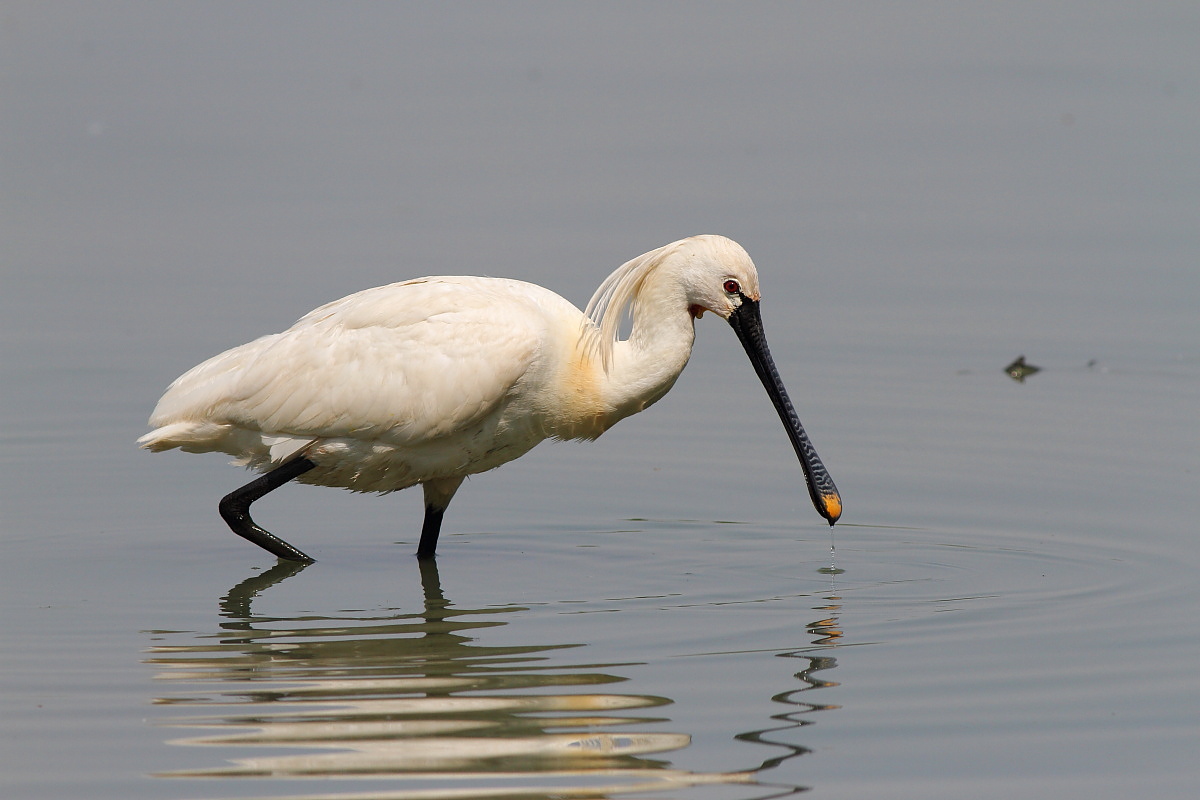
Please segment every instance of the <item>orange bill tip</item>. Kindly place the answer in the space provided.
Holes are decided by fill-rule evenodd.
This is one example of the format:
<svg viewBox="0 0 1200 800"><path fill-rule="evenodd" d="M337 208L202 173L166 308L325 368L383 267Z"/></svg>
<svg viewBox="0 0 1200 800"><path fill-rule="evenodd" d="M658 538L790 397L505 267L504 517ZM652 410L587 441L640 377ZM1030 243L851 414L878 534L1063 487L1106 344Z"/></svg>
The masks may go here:
<svg viewBox="0 0 1200 800"><path fill-rule="evenodd" d="M831 526L840 518L842 511L842 505L840 496L836 493L822 495L822 501L825 512L825 516Z"/></svg>

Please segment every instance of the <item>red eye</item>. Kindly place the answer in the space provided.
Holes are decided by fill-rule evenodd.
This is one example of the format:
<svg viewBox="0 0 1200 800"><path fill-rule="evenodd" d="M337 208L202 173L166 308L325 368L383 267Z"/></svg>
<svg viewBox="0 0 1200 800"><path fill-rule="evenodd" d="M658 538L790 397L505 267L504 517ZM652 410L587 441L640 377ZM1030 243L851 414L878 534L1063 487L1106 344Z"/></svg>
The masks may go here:
<svg viewBox="0 0 1200 800"><path fill-rule="evenodd" d="M725 280L723 287L726 293L731 294L736 294L740 292L740 284L735 280Z"/></svg>

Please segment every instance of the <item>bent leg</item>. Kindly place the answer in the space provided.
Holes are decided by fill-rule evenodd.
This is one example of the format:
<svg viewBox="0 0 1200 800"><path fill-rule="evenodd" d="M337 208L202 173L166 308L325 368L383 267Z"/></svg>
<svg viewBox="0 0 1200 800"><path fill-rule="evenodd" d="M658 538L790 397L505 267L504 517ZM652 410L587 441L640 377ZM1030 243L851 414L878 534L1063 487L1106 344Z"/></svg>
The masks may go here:
<svg viewBox="0 0 1200 800"><path fill-rule="evenodd" d="M291 480L314 468L317 464L302 456L289 461L229 494L220 501L219 512L233 532L282 559L304 563L313 563L313 559L285 541L257 525L250 516L249 508L252 503Z"/></svg>

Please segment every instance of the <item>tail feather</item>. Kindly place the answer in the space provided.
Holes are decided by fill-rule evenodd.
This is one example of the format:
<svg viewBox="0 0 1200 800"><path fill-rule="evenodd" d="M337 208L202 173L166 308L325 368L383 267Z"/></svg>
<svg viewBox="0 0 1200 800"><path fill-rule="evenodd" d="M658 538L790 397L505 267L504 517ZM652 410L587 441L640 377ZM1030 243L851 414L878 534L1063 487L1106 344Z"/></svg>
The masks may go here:
<svg viewBox="0 0 1200 800"><path fill-rule="evenodd" d="M140 437L137 442L140 447L155 452L178 448L195 452L205 452L216 448L212 446L223 437L229 426L210 422L196 421L184 421L164 425Z"/></svg>
<svg viewBox="0 0 1200 800"><path fill-rule="evenodd" d="M291 458L315 442L312 438L281 435L270 435L232 425L207 421L183 421L164 425L140 437L137 441L140 447L155 452L177 448L190 453L222 452L235 457L234 464L259 469L275 466Z"/></svg>

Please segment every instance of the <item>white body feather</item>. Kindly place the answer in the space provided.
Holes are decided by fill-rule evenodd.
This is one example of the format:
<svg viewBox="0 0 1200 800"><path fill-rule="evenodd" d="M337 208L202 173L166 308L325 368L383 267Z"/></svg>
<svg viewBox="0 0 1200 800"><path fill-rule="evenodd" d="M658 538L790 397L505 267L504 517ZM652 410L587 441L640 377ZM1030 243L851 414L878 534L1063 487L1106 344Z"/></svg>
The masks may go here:
<svg viewBox="0 0 1200 800"><path fill-rule="evenodd" d="M185 373L168 388L149 420L155 429L138 440L146 449L228 453L239 463L263 471L301 453L318 465L297 480L367 492L390 492L423 483L449 499L465 475L482 472L521 456L546 438L595 438L614 423L662 398L686 365L694 338L693 318L706 309L727 316L734 307L716 290L695 287L690 272L719 261L753 299L758 297L757 275L746 253L724 237L702 236L676 242L628 262L603 283L588 308L591 318L551 291L521 281L476 277L429 277L361 291L313 310L284 333L266 336L218 355ZM628 341L616 341L620 317L631 312L634 324Z"/></svg>

